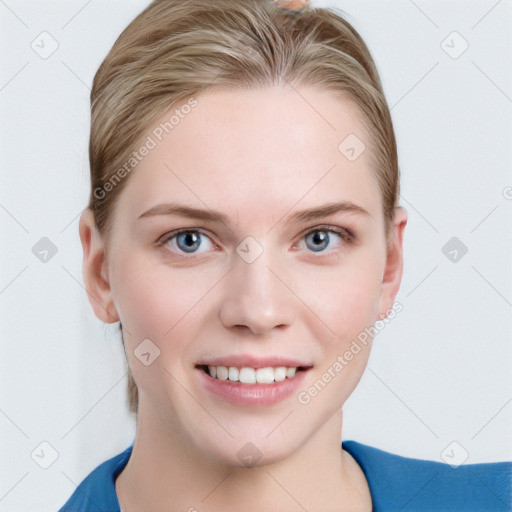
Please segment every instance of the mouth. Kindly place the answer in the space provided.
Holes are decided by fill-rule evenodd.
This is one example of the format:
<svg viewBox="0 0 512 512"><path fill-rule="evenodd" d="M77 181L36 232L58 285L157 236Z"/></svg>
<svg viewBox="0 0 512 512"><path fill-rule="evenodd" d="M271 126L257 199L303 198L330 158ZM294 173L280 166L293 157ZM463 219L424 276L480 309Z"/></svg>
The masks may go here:
<svg viewBox="0 0 512 512"><path fill-rule="evenodd" d="M271 384L287 380L294 379L298 373L308 371L312 366L270 366L254 368L254 367L243 366L239 367L235 366L211 365L200 364L195 366L214 380L225 381L249 385L264 384Z"/></svg>
<svg viewBox="0 0 512 512"><path fill-rule="evenodd" d="M199 361L195 366L198 383L207 394L235 406L244 408L265 407L276 405L294 395L303 386L307 372L314 366L291 358L276 356L259 357L247 354L245 355L219 357L208 360Z"/></svg>

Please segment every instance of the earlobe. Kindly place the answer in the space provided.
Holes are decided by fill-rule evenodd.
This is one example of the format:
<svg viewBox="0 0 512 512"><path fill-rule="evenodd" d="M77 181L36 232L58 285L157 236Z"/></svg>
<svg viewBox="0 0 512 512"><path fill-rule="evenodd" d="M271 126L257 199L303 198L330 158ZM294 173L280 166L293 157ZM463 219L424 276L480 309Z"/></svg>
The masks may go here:
<svg viewBox="0 0 512 512"><path fill-rule="evenodd" d="M119 317L113 302L106 264L105 242L96 225L92 210L88 208L81 214L79 225L79 233L83 251L83 261L82 270L84 283L89 301L96 316L105 323L113 323L119 321Z"/></svg>
<svg viewBox="0 0 512 512"><path fill-rule="evenodd" d="M405 227L407 223L407 211L402 207L395 208L395 215L391 228L390 237L387 249L385 268L382 276L381 293L379 303L378 314L379 320L387 317L393 305L400 286L403 272L403 239Z"/></svg>

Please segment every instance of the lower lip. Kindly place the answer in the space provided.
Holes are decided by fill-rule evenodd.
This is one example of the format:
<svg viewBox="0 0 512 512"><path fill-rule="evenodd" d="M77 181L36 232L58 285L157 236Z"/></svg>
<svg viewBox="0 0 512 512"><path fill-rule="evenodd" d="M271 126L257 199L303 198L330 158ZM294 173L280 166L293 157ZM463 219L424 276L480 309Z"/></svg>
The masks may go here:
<svg viewBox="0 0 512 512"><path fill-rule="evenodd" d="M200 383L208 391L228 402L237 406L254 407L269 406L278 403L297 391L303 381L308 370L298 371L293 378L287 378L283 381L277 382L270 384L246 384L213 378L201 369L195 368L199 375Z"/></svg>

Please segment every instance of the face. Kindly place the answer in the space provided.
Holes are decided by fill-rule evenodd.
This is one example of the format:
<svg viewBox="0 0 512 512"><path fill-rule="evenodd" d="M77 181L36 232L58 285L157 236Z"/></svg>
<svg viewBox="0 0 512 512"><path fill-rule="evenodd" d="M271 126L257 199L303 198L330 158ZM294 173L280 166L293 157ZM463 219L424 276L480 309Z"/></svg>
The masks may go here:
<svg viewBox="0 0 512 512"><path fill-rule="evenodd" d="M83 215L80 230L85 253L84 274L96 314L106 321L122 320L127 358L139 390L139 421L169 434L201 453L228 464L243 465L244 450L257 452L261 463L284 459L316 434L338 412L362 376L371 348L371 338L362 343L360 334L391 310L401 276L401 246L405 217L399 212L387 245L381 193L370 164L367 133L352 101L328 91L304 87L297 90L276 87L249 91L215 91L198 97L194 108L158 140L155 128L170 119L167 112L146 133L157 142L129 176L113 212L113 229L106 249L89 216ZM341 142L352 133L368 148L355 159Z"/></svg>

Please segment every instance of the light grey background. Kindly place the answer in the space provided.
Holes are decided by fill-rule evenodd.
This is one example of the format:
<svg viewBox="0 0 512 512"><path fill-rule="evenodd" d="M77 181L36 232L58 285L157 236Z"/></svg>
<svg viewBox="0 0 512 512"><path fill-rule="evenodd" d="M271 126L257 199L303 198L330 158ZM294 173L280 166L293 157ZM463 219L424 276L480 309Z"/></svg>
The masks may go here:
<svg viewBox="0 0 512 512"><path fill-rule="evenodd" d="M405 239L405 273L398 299L405 309L377 336L367 372L345 408L344 439L352 439L403 455L440 461L447 450L466 463L512 460L511 314L512 310L512 70L512 0L314 1L313 6L335 6L345 10L370 47L379 68L395 124L402 174L402 202L410 216ZM126 405L126 369L117 326L104 326L92 313L82 283L78 217L88 201L88 165L89 93L94 73L122 29L150 2L146 0L77 0L45 1L0 0L1 67L0 71L1 167L0 218L2 253L0 272L1 342L0 357L0 512L57 510L83 478L101 462L127 448L136 432ZM42 237L49 237L58 252L44 264L31 250ZM455 236L469 249L465 256L456 246L441 250ZM51 51L52 38L59 46L47 59L39 55Z"/></svg>

